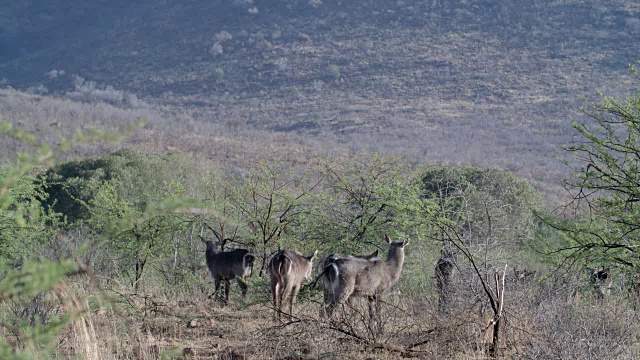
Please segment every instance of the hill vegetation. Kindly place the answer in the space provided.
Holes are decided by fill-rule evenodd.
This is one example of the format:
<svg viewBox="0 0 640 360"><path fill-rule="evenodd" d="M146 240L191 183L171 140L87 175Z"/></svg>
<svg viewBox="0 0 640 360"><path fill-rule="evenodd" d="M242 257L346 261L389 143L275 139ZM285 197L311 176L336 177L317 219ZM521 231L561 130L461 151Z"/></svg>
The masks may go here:
<svg viewBox="0 0 640 360"><path fill-rule="evenodd" d="M575 126L587 141L569 150L588 156L576 160L578 200L603 208L592 217L577 205L573 217L551 218L541 195L526 181L504 170L416 164L379 154L319 156L306 162L276 161L267 154L260 161L245 160L246 167L177 151L155 153L127 148L107 155L57 162L58 156L77 143L118 139L100 131L77 132L53 149L24 131L5 124L2 132L27 147L16 164L3 167L0 181L3 273L0 288L5 299L3 355L9 356L112 357L155 358L159 356L218 358L424 357L566 357L590 354L603 358L634 357L638 354L637 292L635 216L638 98L631 94L621 103L609 97L585 110L596 122ZM332 321L317 315L323 300L314 287L305 287L292 322L273 324L265 268L269 257L282 247L310 252L370 253L374 249L384 250L379 239L387 232L393 239L411 239L401 277L393 292L381 302L377 324L387 331L379 334L359 302L344 308ZM210 293L203 253L203 239L213 239L228 248L246 248L254 254L256 276L247 279L251 289L246 299L233 292L230 305ZM441 264L444 260L453 265L443 278ZM577 333L589 340L585 343L570 341ZM583 190L603 192L596 199Z"/></svg>
<svg viewBox="0 0 640 360"><path fill-rule="evenodd" d="M636 68L627 69L640 52L640 6L630 1L607 0L596 3L546 0L529 4L489 0L431 1L246 0L98 2L22 0L0 4L0 280L0 358L215 358L219 359L432 358L640 358L638 219L640 101ZM311 254L386 252L385 233L395 240L410 239L400 280L382 301L375 322L358 300L341 308L331 320L318 315L323 301L320 291L306 284L290 322L273 324L266 265L276 250L289 249ZM209 239L225 250L246 248L256 259L246 299L232 286L229 304L213 291L203 252Z"/></svg>
<svg viewBox="0 0 640 360"><path fill-rule="evenodd" d="M59 2L54 5L35 0L3 3L0 37L3 49L0 70L8 85L30 92L63 95L80 101L99 100L134 108L144 103L166 114L162 121L170 126L215 138L223 129L278 134L282 136L377 151L436 162L502 167L551 186L566 172L553 157L562 156L558 146L575 141L570 122L582 119L577 109L579 95L591 96L596 88L616 96L626 92L626 66L636 60L640 30L638 6L632 1L608 1L591 4L568 1L544 1L524 6L516 2L476 1L241 1L225 0L179 3L150 1L122 2ZM176 141L181 147L191 142Z"/></svg>

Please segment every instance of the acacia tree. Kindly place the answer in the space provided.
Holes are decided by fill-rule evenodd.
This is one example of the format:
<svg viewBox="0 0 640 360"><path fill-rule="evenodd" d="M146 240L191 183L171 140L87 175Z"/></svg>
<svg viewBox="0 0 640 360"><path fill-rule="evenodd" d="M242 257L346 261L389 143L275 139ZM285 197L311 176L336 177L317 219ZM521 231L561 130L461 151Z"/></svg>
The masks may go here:
<svg viewBox="0 0 640 360"><path fill-rule="evenodd" d="M324 244L327 249L351 252L368 252L371 246L378 247L383 234L389 232L391 236L418 236L423 238L427 227L422 213L432 210L431 204L422 198L417 174L402 159L383 157L377 153L370 156L355 157L345 161L333 161L324 165L325 172L323 186L323 191L318 191L312 198L308 205L309 213L304 225L304 233L319 244Z"/></svg>
<svg viewBox="0 0 640 360"><path fill-rule="evenodd" d="M128 201L120 198L115 187L109 182L105 181L88 205L91 216L87 221L93 230L100 234L108 234L110 240L102 245L108 248L114 264L116 264L115 273L126 275L134 292L137 293L146 268L150 265L170 257L171 246L170 241L174 233L182 233L184 229L179 225L183 222L179 214L154 213L153 209L141 209L134 206ZM165 194L167 199L175 194Z"/></svg>
<svg viewBox="0 0 640 360"><path fill-rule="evenodd" d="M566 240L555 250L562 255L562 261L585 258L595 261L618 264L624 269L637 271L640 265L640 92L636 89L629 91L623 99L616 99L597 92L600 97L599 102L590 102L584 99L585 105L579 108L590 120L580 123L574 122L573 127L583 136L583 141L565 148L574 158L566 163L573 171L575 175L564 182L573 195L573 201L563 209L565 216L567 210L571 210L570 215L578 220L565 221L559 220L548 221L552 226L565 232ZM630 66L635 82L639 78L635 67Z"/></svg>
<svg viewBox="0 0 640 360"><path fill-rule="evenodd" d="M283 165L263 163L256 167L244 180L241 186L237 188L232 196L234 205L248 229L249 244L262 258L259 276L263 276L267 260L270 254L280 248L285 236L291 235L306 209L302 205L303 199L318 185L319 180L310 180L309 174L299 173L287 168Z"/></svg>
<svg viewBox="0 0 640 360"><path fill-rule="evenodd" d="M544 207L542 198L527 181L500 169L484 169L469 167L433 167L425 171L423 178L425 197L434 200L438 205L442 219L456 228L457 235L465 240L463 245L469 249L489 277L491 264L497 261L506 261L528 246L534 237L537 227L535 213ZM442 242L442 256L449 259L456 251L446 231L440 227L438 240Z"/></svg>
<svg viewBox="0 0 640 360"><path fill-rule="evenodd" d="M100 141L117 140L117 136L98 130L77 131L72 137L60 139L58 146L51 146L32 135L4 121L0 121L0 137L7 137L26 145L30 151L18 154L18 163L3 167L0 171L0 240L2 244L0 255L0 296L2 308L0 319L0 326L16 340L11 340L6 336L0 337L0 359L49 358L60 343L60 335L69 324L85 324L85 307L78 304L87 303L83 295L82 300L65 285L65 281L71 276L87 271L69 260L49 260L40 251L58 237L59 225L59 215L45 204L48 196L45 191L49 184L42 179L38 169L54 166L61 155L77 144ZM28 322L23 315L36 313L30 308L39 305L47 295L62 306L57 316L31 316ZM6 311L10 302L18 312Z"/></svg>
<svg viewBox="0 0 640 360"><path fill-rule="evenodd" d="M188 225L186 215L178 211L169 211L187 204L188 192L184 179L192 176L191 167L182 155L167 155L145 154L138 151L127 150L98 158L66 162L59 166L57 172L50 171L47 178L57 185L49 189L52 203L66 215L71 214L69 228L85 228L106 241L98 241L96 251L89 252L92 266L98 265L102 273L127 276L133 289L137 293L141 281L150 267L162 267L164 276L178 269L179 255L189 250L183 240Z"/></svg>
<svg viewBox="0 0 640 360"><path fill-rule="evenodd" d="M206 185L204 191L204 202L208 205L212 212L203 216L198 216L194 219L194 223L197 224L201 231L205 229L211 232L218 243L220 251L224 251L228 242L236 242L242 245L246 245L239 239L241 231L242 217L242 206L237 206L239 191L236 179L230 178L229 179L213 174Z"/></svg>
<svg viewBox="0 0 640 360"><path fill-rule="evenodd" d="M34 175L22 175L13 180L13 184L7 188L2 196L3 204L0 204L0 257L16 264L20 263L25 257L40 254L49 242L50 238L54 237L61 222L61 215L44 204L48 195L44 190L48 183ZM0 167L0 185L10 180L10 167Z"/></svg>
<svg viewBox="0 0 640 360"><path fill-rule="evenodd" d="M435 269L436 282L440 311L445 314L452 310L451 300L464 301L465 310L472 303L488 304L493 316L484 331L492 329L492 340L488 353L493 357L498 356L504 301L505 266L501 270L500 278L493 266L509 264L517 258L516 254L532 239L536 229L534 211L542 208L542 199L527 181L500 169L484 169L469 167L433 167L425 171L423 178L424 196L438 204L438 217L431 221L438 230L437 241L441 242L441 255ZM466 288L456 290L460 293L466 290L472 292L453 298L452 272L454 267L461 270ZM459 261L455 261L454 254Z"/></svg>

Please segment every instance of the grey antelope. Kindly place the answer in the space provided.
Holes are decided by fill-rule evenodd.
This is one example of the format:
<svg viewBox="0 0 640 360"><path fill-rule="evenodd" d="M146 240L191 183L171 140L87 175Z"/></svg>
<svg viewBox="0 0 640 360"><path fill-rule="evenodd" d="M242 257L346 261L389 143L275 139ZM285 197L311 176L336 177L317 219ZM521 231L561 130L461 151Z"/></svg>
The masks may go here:
<svg viewBox="0 0 640 360"><path fill-rule="evenodd" d="M284 301L289 300L289 319L291 319L293 304L295 303L297 295L303 281L310 278L312 270L312 262L317 254L317 249L312 256L305 256L297 252L286 250L280 250L269 260L268 270L270 277L270 286L276 313L275 318L276 322L280 320Z"/></svg>
<svg viewBox="0 0 640 360"><path fill-rule="evenodd" d="M327 304L329 300L329 298L333 296L330 283L327 277L323 276L326 268L338 259L345 258L357 258L367 260L373 260L378 259L378 250L376 250L370 254L362 255L331 254L327 256L318 263L317 268L317 273L318 278L314 281L314 285L318 280L322 279L324 296L324 303ZM320 316L326 315L326 305L322 305L320 312Z"/></svg>
<svg viewBox="0 0 640 360"><path fill-rule="evenodd" d="M215 286L215 292L209 296L210 298L219 293L221 282L225 282L225 302L229 302L230 280L236 279L237 283L241 290L243 298L246 295L248 287L244 279L251 276L254 262L256 258L246 249L236 249L231 251L219 252L216 249L217 244L210 240L203 240L206 245L205 255L207 266L213 278Z"/></svg>
<svg viewBox="0 0 640 360"><path fill-rule="evenodd" d="M379 259L373 260L366 260L353 257L337 259L325 268L324 275L330 286L331 294L326 301L328 316L331 317L337 305L342 305L352 297L367 297L369 304L369 314L371 322L375 321L375 317L379 312L379 299L389 291L399 280L405 258L405 247L409 240L393 242L386 234L385 239L389 246L388 256L385 262Z"/></svg>

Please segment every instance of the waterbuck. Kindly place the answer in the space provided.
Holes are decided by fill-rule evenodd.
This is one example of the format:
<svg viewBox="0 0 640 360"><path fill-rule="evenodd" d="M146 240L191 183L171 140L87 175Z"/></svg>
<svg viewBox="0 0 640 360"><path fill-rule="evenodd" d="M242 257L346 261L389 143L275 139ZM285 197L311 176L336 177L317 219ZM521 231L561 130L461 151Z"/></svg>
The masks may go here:
<svg viewBox="0 0 640 360"><path fill-rule="evenodd" d="M230 251L218 252L216 248L217 244L210 240L203 240L206 245L205 255L207 266L214 280L215 287L215 291L209 298L213 297L219 292L220 288L221 282L225 282L225 296L224 301L228 302L229 298L230 284L230 280L236 279L237 283L241 290L243 298L246 295L248 287L244 279L251 276L254 262L256 258L246 249L237 249Z"/></svg>
<svg viewBox="0 0 640 360"><path fill-rule="evenodd" d="M369 316L373 323L379 310L379 298L387 293L399 280L405 258L405 247L409 240L393 242L385 233L385 240L389 245L387 261L358 259L353 257L337 259L325 268L324 273L331 289L331 296L327 300L326 304L329 318L331 317L337 305L343 305L350 297L367 297L369 304Z"/></svg>
<svg viewBox="0 0 640 360"><path fill-rule="evenodd" d="M593 289L596 294L598 299L603 299L605 296L610 294L611 281L609 278L610 273L609 268L603 267L597 269L587 268L589 275L591 284Z"/></svg>
<svg viewBox="0 0 640 360"><path fill-rule="evenodd" d="M378 259L378 250L376 250L370 254L362 255L331 254L327 256L318 263L317 270L318 278L314 281L314 285L320 278L322 279L324 296L324 303L327 304L329 300L329 298L333 296L330 283L327 278L323 275L326 268L338 259L345 258L357 258L367 260L373 260ZM321 317L326 315L326 305L321 307L320 312Z"/></svg>
<svg viewBox="0 0 640 360"><path fill-rule="evenodd" d="M297 252L286 250L280 250L269 260L268 270L270 277L270 286L276 313L275 314L275 320L280 322L280 314L281 316L284 301L289 300L289 318L291 321L293 304L295 303L297 295L303 281L310 278L312 270L312 262L317 254L317 249L312 256L305 256Z"/></svg>
<svg viewBox="0 0 640 360"><path fill-rule="evenodd" d="M450 300L449 296L451 291L452 277L456 264L455 256L449 251L442 249L440 255L440 257L436 264L435 271L436 283L439 297L438 299L439 311L443 314L447 312L447 308L449 305Z"/></svg>

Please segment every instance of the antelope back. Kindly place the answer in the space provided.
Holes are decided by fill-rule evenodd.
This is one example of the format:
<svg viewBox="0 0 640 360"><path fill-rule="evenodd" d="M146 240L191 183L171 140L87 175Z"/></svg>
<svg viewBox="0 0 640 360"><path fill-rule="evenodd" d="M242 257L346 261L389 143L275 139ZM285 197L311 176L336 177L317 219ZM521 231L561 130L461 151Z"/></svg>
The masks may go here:
<svg viewBox="0 0 640 360"><path fill-rule="evenodd" d="M377 294L381 294L387 291L399 280L404 261L404 249L409 241L398 241L394 242L385 235L385 239L389 246L388 256L386 262L379 259L367 260L353 257L337 259L325 269L332 291L340 293L347 292L346 297L353 295L358 296L371 296Z"/></svg>
<svg viewBox="0 0 640 360"><path fill-rule="evenodd" d="M334 262L338 259L345 258L357 258L367 260L372 260L378 257L379 252L380 251L376 250L370 254L356 255L350 255L337 253L328 255L320 261L317 266L317 274L319 275L323 272L326 267Z"/></svg>
<svg viewBox="0 0 640 360"><path fill-rule="evenodd" d="M304 279L308 279L310 277L312 270L312 261L318 251L311 256L305 256L297 252L286 250L281 250L270 259L269 270L271 276L283 279L283 281L293 284L300 284Z"/></svg>
<svg viewBox="0 0 640 360"><path fill-rule="evenodd" d="M246 249L237 249L232 251L213 253L207 252L206 257L208 267L213 276L228 280L238 277L251 276L253 264L255 257Z"/></svg>

